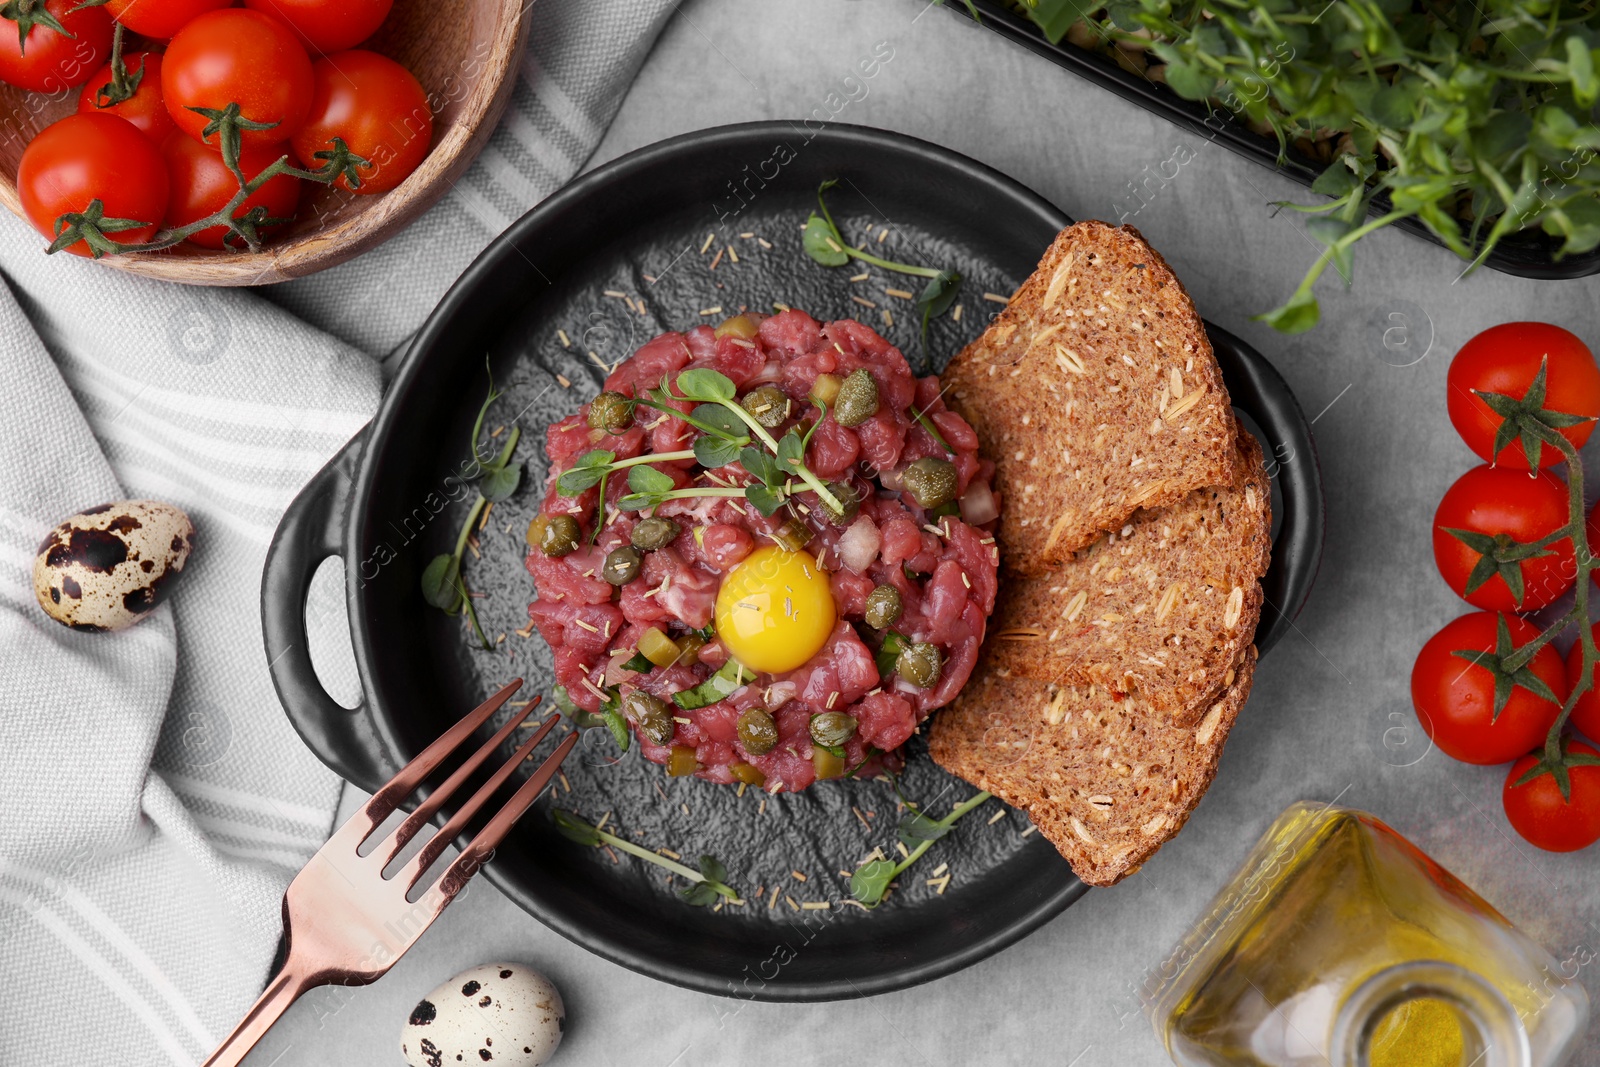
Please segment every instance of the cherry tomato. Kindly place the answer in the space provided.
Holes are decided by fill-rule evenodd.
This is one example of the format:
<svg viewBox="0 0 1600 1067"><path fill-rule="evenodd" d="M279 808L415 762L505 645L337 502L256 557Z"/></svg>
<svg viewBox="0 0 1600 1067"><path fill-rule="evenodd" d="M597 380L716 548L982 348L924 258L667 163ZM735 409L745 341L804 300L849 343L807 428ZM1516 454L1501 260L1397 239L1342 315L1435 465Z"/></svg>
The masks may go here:
<svg viewBox="0 0 1600 1067"><path fill-rule="evenodd" d="M1489 328L1469 340L1455 356L1448 373L1448 413L1453 424L1467 445L1484 460L1524 471L1530 467L1519 439L1515 439L1496 457L1492 455L1493 441L1502 421L1474 391L1497 393L1522 399L1543 361L1547 360L1545 409L1586 416L1600 416L1600 371L1589 349L1579 338L1561 327L1539 322L1511 322ZM1591 434L1594 424L1586 422L1560 431L1577 447L1581 447ZM1546 467L1561 460L1560 451L1548 445L1541 445L1539 466Z"/></svg>
<svg viewBox="0 0 1600 1067"><path fill-rule="evenodd" d="M1506 618L1513 648L1528 643L1540 630L1519 616L1481 612L1463 616L1446 625L1421 648L1410 679L1413 703L1423 729L1445 754L1467 763L1486 765L1510 761L1542 744L1549 728L1559 713L1559 706L1518 685L1497 718L1493 714L1494 677L1488 669L1452 654L1457 650L1496 651L1498 618ZM1568 691L1564 665L1553 647L1546 645L1536 654L1528 667L1562 700Z"/></svg>
<svg viewBox="0 0 1600 1067"><path fill-rule="evenodd" d="M0 80L23 89L53 93L82 83L105 63L110 51L112 32L112 18L97 6L74 11L75 0L33 0L32 8L36 15L41 7L67 31L68 36L37 22L31 26L24 42L19 40L19 19L0 18Z"/></svg>
<svg viewBox="0 0 1600 1067"><path fill-rule="evenodd" d="M106 5L115 19L129 30L150 38L169 39L196 16L212 10L229 6L233 0L107 0Z"/></svg>
<svg viewBox="0 0 1600 1067"><path fill-rule="evenodd" d="M1600 766L1581 765L1568 768L1570 798L1563 798L1558 784L1551 774L1543 774L1522 785L1517 785L1518 780L1539 762L1540 752L1523 756L1514 763L1503 787L1502 800L1508 819L1513 827L1526 841L1548 852L1569 852L1585 848L1600 839ZM1570 741L1568 753L1600 758L1600 752L1579 741Z"/></svg>
<svg viewBox="0 0 1600 1067"><path fill-rule="evenodd" d="M182 28L169 44L162 69L162 89L167 109L179 128L199 140L209 119L188 109L198 107L221 110L231 102L237 103L244 118L257 122L277 124L268 130L243 130L241 143L261 146L283 142L300 130L311 102L311 60L293 32L279 20L255 10L227 8L201 14ZM217 148L215 135L209 142Z"/></svg>
<svg viewBox="0 0 1600 1067"><path fill-rule="evenodd" d="M432 115L426 95L417 79L399 63L371 51L351 50L317 60L314 67L314 98L306 124L292 142L303 167L315 170L324 164L314 153L332 148L332 139L340 136L351 150L374 166L360 169L359 194L381 193L397 186L419 166L428 153L432 136ZM340 187L351 188L345 175L337 179Z"/></svg>
<svg viewBox="0 0 1600 1067"><path fill-rule="evenodd" d="M221 210L239 189L238 181L222 160L221 154L180 133L175 133L164 143L163 152L169 174L170 194L167 216L169 226L183 226ZM234 213L234 217L241 217L257 206L266 207L268 218L293 218L298 206L301 180L290 175L280 175L271 179L245 201ZM241 149L239 164L247 179L253 179L279 158L290 154L287 144L272 146L247 146ZM192 243L206 248L222 249L229 230L219 225L202 230L187 239Z"/></svg>
<svg viewBox="0 0 1600 1067"><path fill-rule="evenodd" d="M330 53L352 48L363 42L377 30L392 9L393 0L245 0L246 6L267 12L286 22L297 32L308 49L315 53Z"/></svg>
<svg viewBox="0 0 1600 1067"><path fill-rule="evenodd" d="M98 91L112 82L112 66L107 64L85 83L76 108L79 113L98 113L115 115L129 121L159 146L176 127L166 109L161 94L161 55L152 51L124 55L124 64L129 76L137 76L142 71L137 89L132 96L117 103L102 107L98 103Z"/></svg>
<svg viewBox="0 0 1600 1067"><path fill-rule="evenodd" d="M1478 608L1501 611L1532 611L1551 603L1575 583L1576 568L1571 538L1565 538L1544 550L1550 553L1516 563L1524 583L1519 603L1498 570L1471 593L1465 592L1468 581L1484 554L1451 533L1451 529L1523 543L1535 542L1566 525L1570 513L1567 486L1556 476L1542 471L1532 478L1528 472L1481 465L1463 474L1444 495L1434 517L1433 548L1439 571L1453 591Z"/></svg>
<svg viewBox="0 0 1600 1067"><path fill-rule="evenodd" d="M97 198L103 202L104 217L145 221L148 225L106 235L118 243L137 243L150 240L164 217L168 196L167 174L160 152L137 128L124 119L105 114L76 114L67 116L40 132L27 146L20 162L17 183L19 196L29 220L40 233L53 240L57 218L66 212L82 212ZM68 247L73 254L90 255L90 250L83 240Z"/></svg>
<svg viewBox="0 0 1600 1067"><path fill-rule="evenodd" d="M1600 665L1597 665L1595 675L1590 688L1579 696L1575 704L1570 720L1575 727L1590 738L1600 740L1600 694L1593 682L1600 682ZM1567 678L1571 687L1575 687L1582 674L1582 651L1581 642L1575 641L1566 658ZM1591 628L1595 639L1600 642L1600 623Z"/></svg>

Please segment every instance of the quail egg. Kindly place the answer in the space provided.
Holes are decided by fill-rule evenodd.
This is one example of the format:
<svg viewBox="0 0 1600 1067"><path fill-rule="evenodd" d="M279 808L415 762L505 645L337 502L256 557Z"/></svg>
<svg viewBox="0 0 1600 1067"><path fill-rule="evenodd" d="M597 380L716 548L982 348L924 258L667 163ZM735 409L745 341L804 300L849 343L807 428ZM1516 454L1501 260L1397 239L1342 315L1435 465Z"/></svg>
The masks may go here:
<svg viewBox="0 0 1600 1067"><path fill-rule="evenodd" d="M137 622L163 601L187 562L196 532L184 511L159 501L135 500L100 505L68 518L46 536L39 548L32 568L36 598L47 615L72 629L88 631L119 630Z"/></svg>
<svg viewBox="0 0 1600 1067"><path fill-rule="evenodd" d="M522 964L495 963L468 969L441 985L415 1006L401 1033L401 1052L409 1067L445 1067L449 1065L493 1063L499 1067L540 1067L555 1053L564 1032L565 1010L559 991L544 975Z"/></svg>

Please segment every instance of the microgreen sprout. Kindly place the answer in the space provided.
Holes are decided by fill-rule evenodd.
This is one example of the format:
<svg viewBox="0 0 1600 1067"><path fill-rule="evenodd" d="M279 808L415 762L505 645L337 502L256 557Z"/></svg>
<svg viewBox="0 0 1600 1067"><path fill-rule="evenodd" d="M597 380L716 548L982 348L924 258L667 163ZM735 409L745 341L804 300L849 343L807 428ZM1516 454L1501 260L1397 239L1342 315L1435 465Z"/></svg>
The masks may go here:
<svg viewBox="0 0 1600 1067"><path fill-rule="evenodd" d="M495 386L487 358L484 364L489 377L489 390L472 427L471 451L478 468L476 497L460 529L452 552L435 556L425 567L421 576L421 588L425 602L451 616L464 613L483 650L493 649L479 623L471 594L461 573L463 555L486 506L510 498L520 486L523 470L521 463L513 463L512 459L521 434L520 426L513 424L499 453L483 448L479 443L488 409L504 394Z"/></svg>
<svg viewBox="0 0 1600 1067"><path fill-rule="evenodd" d="M957 806L944 818L935 820L907 801L908 813L901 819L898 829L898 839L909 851L900 861L881 859L869 860L856 869L850 880L851 893L857 901L872 908L881 902L895 879L918 860L935 842L948 834L958 820L990 799L993 794L981 791Z"/></svg>
<svg viewBox="0 0 1600 1067"><path fill-rule="evenodd" d="M828 208L824 194L838 184L837 179L829 179L819 184L817 196L820 213L814 212L808 217L802 237L803 249L813 261L828 267L843 267L853 258L888 271L929 279L914 303L920 315L922 341L925 348L929 320L943 314L951 307L959 293L962 277L957 271L895 262L850 245L845 241Z"/></svg>
<svg viewBox="0 0 1600 1067"><path fill-rule="evenodd" d="M558 830L567 838L579 844L594 847L610 846L685 878L692 883L678 894L688 903L697 907L714 904L719 896L735 904L743 903L737 892L726 883L728 875L724 866L711 855L702 855L696 870L582 820L568 811L556 807L551 813Z"/></svg>

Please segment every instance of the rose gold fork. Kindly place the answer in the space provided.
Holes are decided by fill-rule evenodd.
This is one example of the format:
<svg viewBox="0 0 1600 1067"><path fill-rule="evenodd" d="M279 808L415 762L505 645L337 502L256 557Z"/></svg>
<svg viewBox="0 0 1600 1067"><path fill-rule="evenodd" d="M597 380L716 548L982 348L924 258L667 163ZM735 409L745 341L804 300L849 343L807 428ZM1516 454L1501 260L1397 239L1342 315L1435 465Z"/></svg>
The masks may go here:
<svg viewBox="0 0 1600 1067"><path fill-rule="evenodd" d="M402 769L323 845L287 888L283 905L285 933L289 946L285 964L241 1022L202 1067L235 1067L295 1000L312 988L328 984L365 985L377 980L404 954L487 860L512 827L538 797L577 742L577 733L567 736L451 864L414 902L407 899L439 857L551 730L555 717L543 724L394 876L386 879L382 873L450 797L532 713L540 699L531 701L470 757L387 838L361 856L360 847L419 785L522 686L518 677L461 720Z"/></svg>

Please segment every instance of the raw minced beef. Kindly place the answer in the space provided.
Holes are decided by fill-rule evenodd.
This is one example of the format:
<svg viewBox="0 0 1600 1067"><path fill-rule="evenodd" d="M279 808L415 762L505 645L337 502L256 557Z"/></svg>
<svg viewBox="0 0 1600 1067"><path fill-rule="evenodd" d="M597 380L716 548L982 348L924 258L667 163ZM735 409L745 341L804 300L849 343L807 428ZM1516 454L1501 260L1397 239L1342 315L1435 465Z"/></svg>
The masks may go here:
<svg viewBox="0 0 1600 1067"><path fill-rule="evenodd" d="M795 516L813 534L807 549L827 573L838 619L819 652L799 669L762 675L715 703L689 711L673 705L674 733L669 745L654 744L635 727L634 735L645 757L662 764L682 749L672 764L715 782L754 781L772 791L806 789L817 777L810 718L827 710L846 712L859 723L844 749L843 766L862 776L898 765L897 750L932 710L952 700L971 673L995 598L998 555L991 532L999 503L988 489L994 465L978 457L978 438L963 417L944 408L937 377L915 378L902 353L868 327L850 319L822 324L797 309L766 318L746 316L758 328L752 337L718 336L710 326L657 336L614 370L604 389L637 398L689 368L712 368L732 380L741 396L763 385L776 385L792 400L790 420L771 434L814 424L820 411L809 400L818 376L867 369L878 388L877 414L851 429L827 416L811 435L803 461L823 481L849 482L861 499L859 515L844 528L828 524L813 492L795 492L791 504L765 518L746 499L707 496L668 500L652 512L624 511L616 503L629 492L624 471L608 480L606 517L595 544L589 546L599 489L563 496L555 483L581 455L598 448L623 459L689 449L701 431L669 415L639 406L632 427L614 435L589 427L586 409L548 428L549 481L542 514L576 518L585 536L578 550L553 559L532 548L526 560L539 596L528 608L533 623L553 649L557 679L577 707L595 713L606 697L641 688L672 704L672 694L698 686L726 662L728 651L715 636L698 651L698 661L637 672L625 669L647 627L678 637L711 625L723 577ZM943 668L933 688L922 689L894 673L881 677L874 655L884 636L863 620L868 594L883 583L899 590L903 613L891 628L908 640L939 646ZM935 516L893 488L908 465L926 456L946 460L956 468L957 494L976 526L955 515ZM629 543L633 527L649 513L672 518L682 530L668 546L645 553L639 577L617 588L599 577L607 552ZM680 487L743 486L754 480L737 462L708 472L690 458L650 464ZM780 740L764 755L746 751L736 731L740 714L757 705L769 710ZM936 427L943 444L914 418L913 406Z"/></svg>

